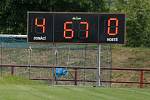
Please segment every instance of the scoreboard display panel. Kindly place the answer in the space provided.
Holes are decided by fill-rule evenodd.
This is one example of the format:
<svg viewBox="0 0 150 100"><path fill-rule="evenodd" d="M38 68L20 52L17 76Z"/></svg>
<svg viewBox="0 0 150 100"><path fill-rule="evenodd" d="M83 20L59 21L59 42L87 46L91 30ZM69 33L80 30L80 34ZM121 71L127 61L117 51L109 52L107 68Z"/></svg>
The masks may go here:
<svg viewBox="0 0 150 100"><path fill-rule="evenodd" d="M117 43L122 44L124 43L125 25L125 14L102 14L96 13L68 12L28 12L27 25L28 38L28 42L42 42L61 43Z"/></svg>
<svg viewBox="0 0 150 100"><path fill-rule="evenodd" d="M56 14L54 18L54 42L59 42L76 43L97 43L98 41L98 29L97 31L98 27L98 20L97 16L89 15L91 14L86 14L86 16L82 14ZM61 23L63 24L60 24Z"/></svg>

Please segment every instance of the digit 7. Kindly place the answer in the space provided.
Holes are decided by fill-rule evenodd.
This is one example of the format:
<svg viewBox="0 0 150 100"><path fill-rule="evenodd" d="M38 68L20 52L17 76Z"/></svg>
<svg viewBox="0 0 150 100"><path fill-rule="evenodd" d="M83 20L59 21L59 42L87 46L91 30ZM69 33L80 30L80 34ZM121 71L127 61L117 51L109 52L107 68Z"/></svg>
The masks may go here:
<svg viewBox="0 0 150 100"><path fill-rule="evenodd" d="M81 21L80 24L80 29L81 27L81 25L86 25L85 29L81 29L79 30L82 31L80 32L85 31L85 38L88 38L88 32L89 26L88 22L84 21ZM83 34L84 33L82 33L82 34Z"/></svg>
<svg viewBox="0 0 150 100"><path fill-rule="evenodd" d="M69 28L67 26L71 24L71 26L73 22L71 21L66 21L64 24L64 38L67 39L72 39L74 36L74 32L71 28L73 27Z"/></svg>

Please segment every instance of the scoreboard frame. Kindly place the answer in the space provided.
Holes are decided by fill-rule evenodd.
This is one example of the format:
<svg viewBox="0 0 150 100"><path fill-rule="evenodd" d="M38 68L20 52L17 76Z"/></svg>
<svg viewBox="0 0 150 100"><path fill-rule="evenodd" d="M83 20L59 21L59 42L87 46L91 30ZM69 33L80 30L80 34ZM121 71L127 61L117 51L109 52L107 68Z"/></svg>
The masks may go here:
<svg viewBox="0 0 150 100"><path fill-rule="evenodd" d="M82 12L44 12L28 11L27 14L27 36L28 42L38 42L57 43L75 43L79 44L94 43L98 44L105 43L111 43L124 44L125 39L126 27L126 18L125 14L121 13L100 13ZM67 19L70 21L63 20L67 23L68 27L71 27L68 25L73 23L74 27L75 27L79 26L79 22L80 22L80 25L84 26L84 28L84 32L81 33L87 34L83 37L88 37L86 40L81 40L81 42L78 38L73 40L72 38L70 39L66 39L64 34L65 34L66 31L64 30L60 30L62 31L57 33L56 30L58 30L62 28L65 28L65 24L63 22L62 25L59 21L64 21L60 19L66 18L67 17L72 19ZM36 25L38 32L40 29L41 31L40 26L41 28L40 23L38 28L38 26L36 21L34 17L34 21L33 21L32 17L33 17L37 15L36 19L37 18L40 18L40 16L44 15L49 20L47 21L52 23L48 23L52 30L48 29L48 33L49 32L45 37L45 33L38 33L32 31L35 30L36 30L35 27ZM108 22L110 27L110 19L112 23L113 25L114 23L113 21L115 21L116 28L115 26L115 33L118 35L113 34L109 35L103 32L106 31L106 29L104 19L107 19L107 24L108 24ZM56 28L55 25L56 23L54 22L58 21L57 23L57 25L58 27L60 23L61 25L61 27ZM91 31L91 33L89 36L91 35L91 40L88 40L89 38L88 36L87 33L89 34ZM108 26L107 27L107 32L110 32L111 28L108 28ZM92 25L92 28L86 28L88 27L86 26L90 27L88 26ZM69 35L74 31L70 30L68 32L70 31ZM95 32L93 38L92 36L92 32ZM58 37L60 36L60 32L64 37ZM55 19L56 15L58 17L57 20ZM103 23L101 24L100 25L100 21L103 21ZM76 29L74 30L81 32L75 28L72 29ZM95 28L97 28L96 30L92 29L93 28L97 27ZM48 18L50 17L51 14L52 19ZM123 33L118 33L119 30L119 32L121 31ZM42 22L44 22L43 18L42 20ZM81 21L80 20L84 19L85 20ZM95 15L95 18L91 18L94 17ZM75 20L73 20L74 17ZM109 18L109 22L108 19L107 18ZM35 22L37 24L35 25ZM47 26L46 23L45 26ZM51 24L53 26L50 26ZM85 29L89 29L87 30L85 30ZM97 40L94 39L98 38L97 39ZM49 38L50 40L50 41L48 40ZM61 17L64 16L66 17ZM113 27L112 29L114 30ZM50 37L48 36L51 35ZM97 19L97 23L96 21ZM32 23L32 21L34 22ZM95 20L95 24L94 22ZM89 23L90 21L90 25ZM45 32L44 30L43 32ZM69 37L71 36L67 36ZM121 18L120 17L121 15ZM102 19L103 17L103 20ZM49 21L50 20L52 21ZM120 21L121 20L121 23ZM34 26L34 29L33 28ZM103 28L105 29L102 29ZM90 29L90 32L89 31ZM53 34L50 34L51 33ZM96 34L98 35L95 35ZM35 38L36 37L38 38ZM34 39L36 40L33 40Z"/></svg>

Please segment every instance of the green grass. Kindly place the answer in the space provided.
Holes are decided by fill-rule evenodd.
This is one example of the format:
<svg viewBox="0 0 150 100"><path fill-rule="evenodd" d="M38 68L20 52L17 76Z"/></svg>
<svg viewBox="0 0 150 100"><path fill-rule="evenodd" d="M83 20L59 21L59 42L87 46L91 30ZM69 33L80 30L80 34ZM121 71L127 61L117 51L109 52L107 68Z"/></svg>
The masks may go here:
<svg viewBox="0 0 150 100"><path fill-rule="evenodd" d="M83 87L59 87L39 85L13 85L11 84L3 85L1 83L0 88L0 100L150 100L150 90L148 89L135 89L129 88L107 88Z"/></svg>
<svg viewBox="0 0 150 100"><path fill-rule="evenodd" d="M94 87L85 87L67 86L49 86L43 83L33 81L17 77L11 77L9 76L4 78L0 77L0 100L150 100L150 89L146 89L130 88L112 88Z"/></svg>
<svg viewBox="0 0 150 100"><path fill-rule="evenodd" d="M11 77L13 76L3 76L5 77L0 77L0 85L7 85L11 84L16 85L41 85L46 84L42 81L36 81L28 80L28 79L16 76ZM0 98L0 100L1 100L1 99Z"/></svg>

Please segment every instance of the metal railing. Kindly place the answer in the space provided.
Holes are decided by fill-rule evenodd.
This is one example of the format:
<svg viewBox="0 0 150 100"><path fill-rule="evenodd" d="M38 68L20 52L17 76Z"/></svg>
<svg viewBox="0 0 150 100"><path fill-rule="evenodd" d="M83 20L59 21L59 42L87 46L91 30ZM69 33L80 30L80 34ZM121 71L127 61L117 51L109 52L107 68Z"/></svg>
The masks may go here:
<svg viewBox="0 0 150 100"><path fill-rule="evenodd" d="M74 77L71 79L57 79L53 77L54 78L29 78L32 80L44 80L57 81L55 82L62 81L67 81L74 82L74 85L78 85L78 82L85 82L96 83L97 81L96 79L90 80L87 79L87 80L80 79L78 76L78 71L83 69L88 70L98 70L97 67L68 67L64 66L58 67L54 66L42 65L43 66L39 65L34 65L30 66L26 65L10 65L2 64L4 65L0 65L0 67L10 67L11 69L11 75L15 75L15 68L19 67L22 68L28 68L26 67L35 68L44 68L48 69L48 68L52 69L55 68L63 68L72 69L74 72ZM121 83L134 84L138 84L140 88L141 88L145 87L143 86L147 84L148 86L150 83L150 82L145 82L145 80L144 82L145 78L144 76L145 72L150 72L150 69L146 68L101 68L101 70L111 70L112 72L112 74L116 72L113 71L121 71L138 72L139 74L139 76L138 81L124 81L126 80L121 81L111 80L112 81L108 80L101 80L102 83L116 83L123 84ZM96 85L95 83L94 85Z"/></svg>
<svg viewBox="0 0 150 100"><path fill-rule="evenodd" d="M103 68L101 69L106 70L119 71L127 71L134 72L132 71L137 72L139 72L139 76L138 81L102 81L105 82L118 83L126 83L139 84L139 87L142 88L143 88L145 84L150 84L150 82L145 82L144 80L145 76L144 78L144 72L149 72L150 72L150 69L146 68ZM150 73L149 73L149 74L150 74Z"/></svg>

